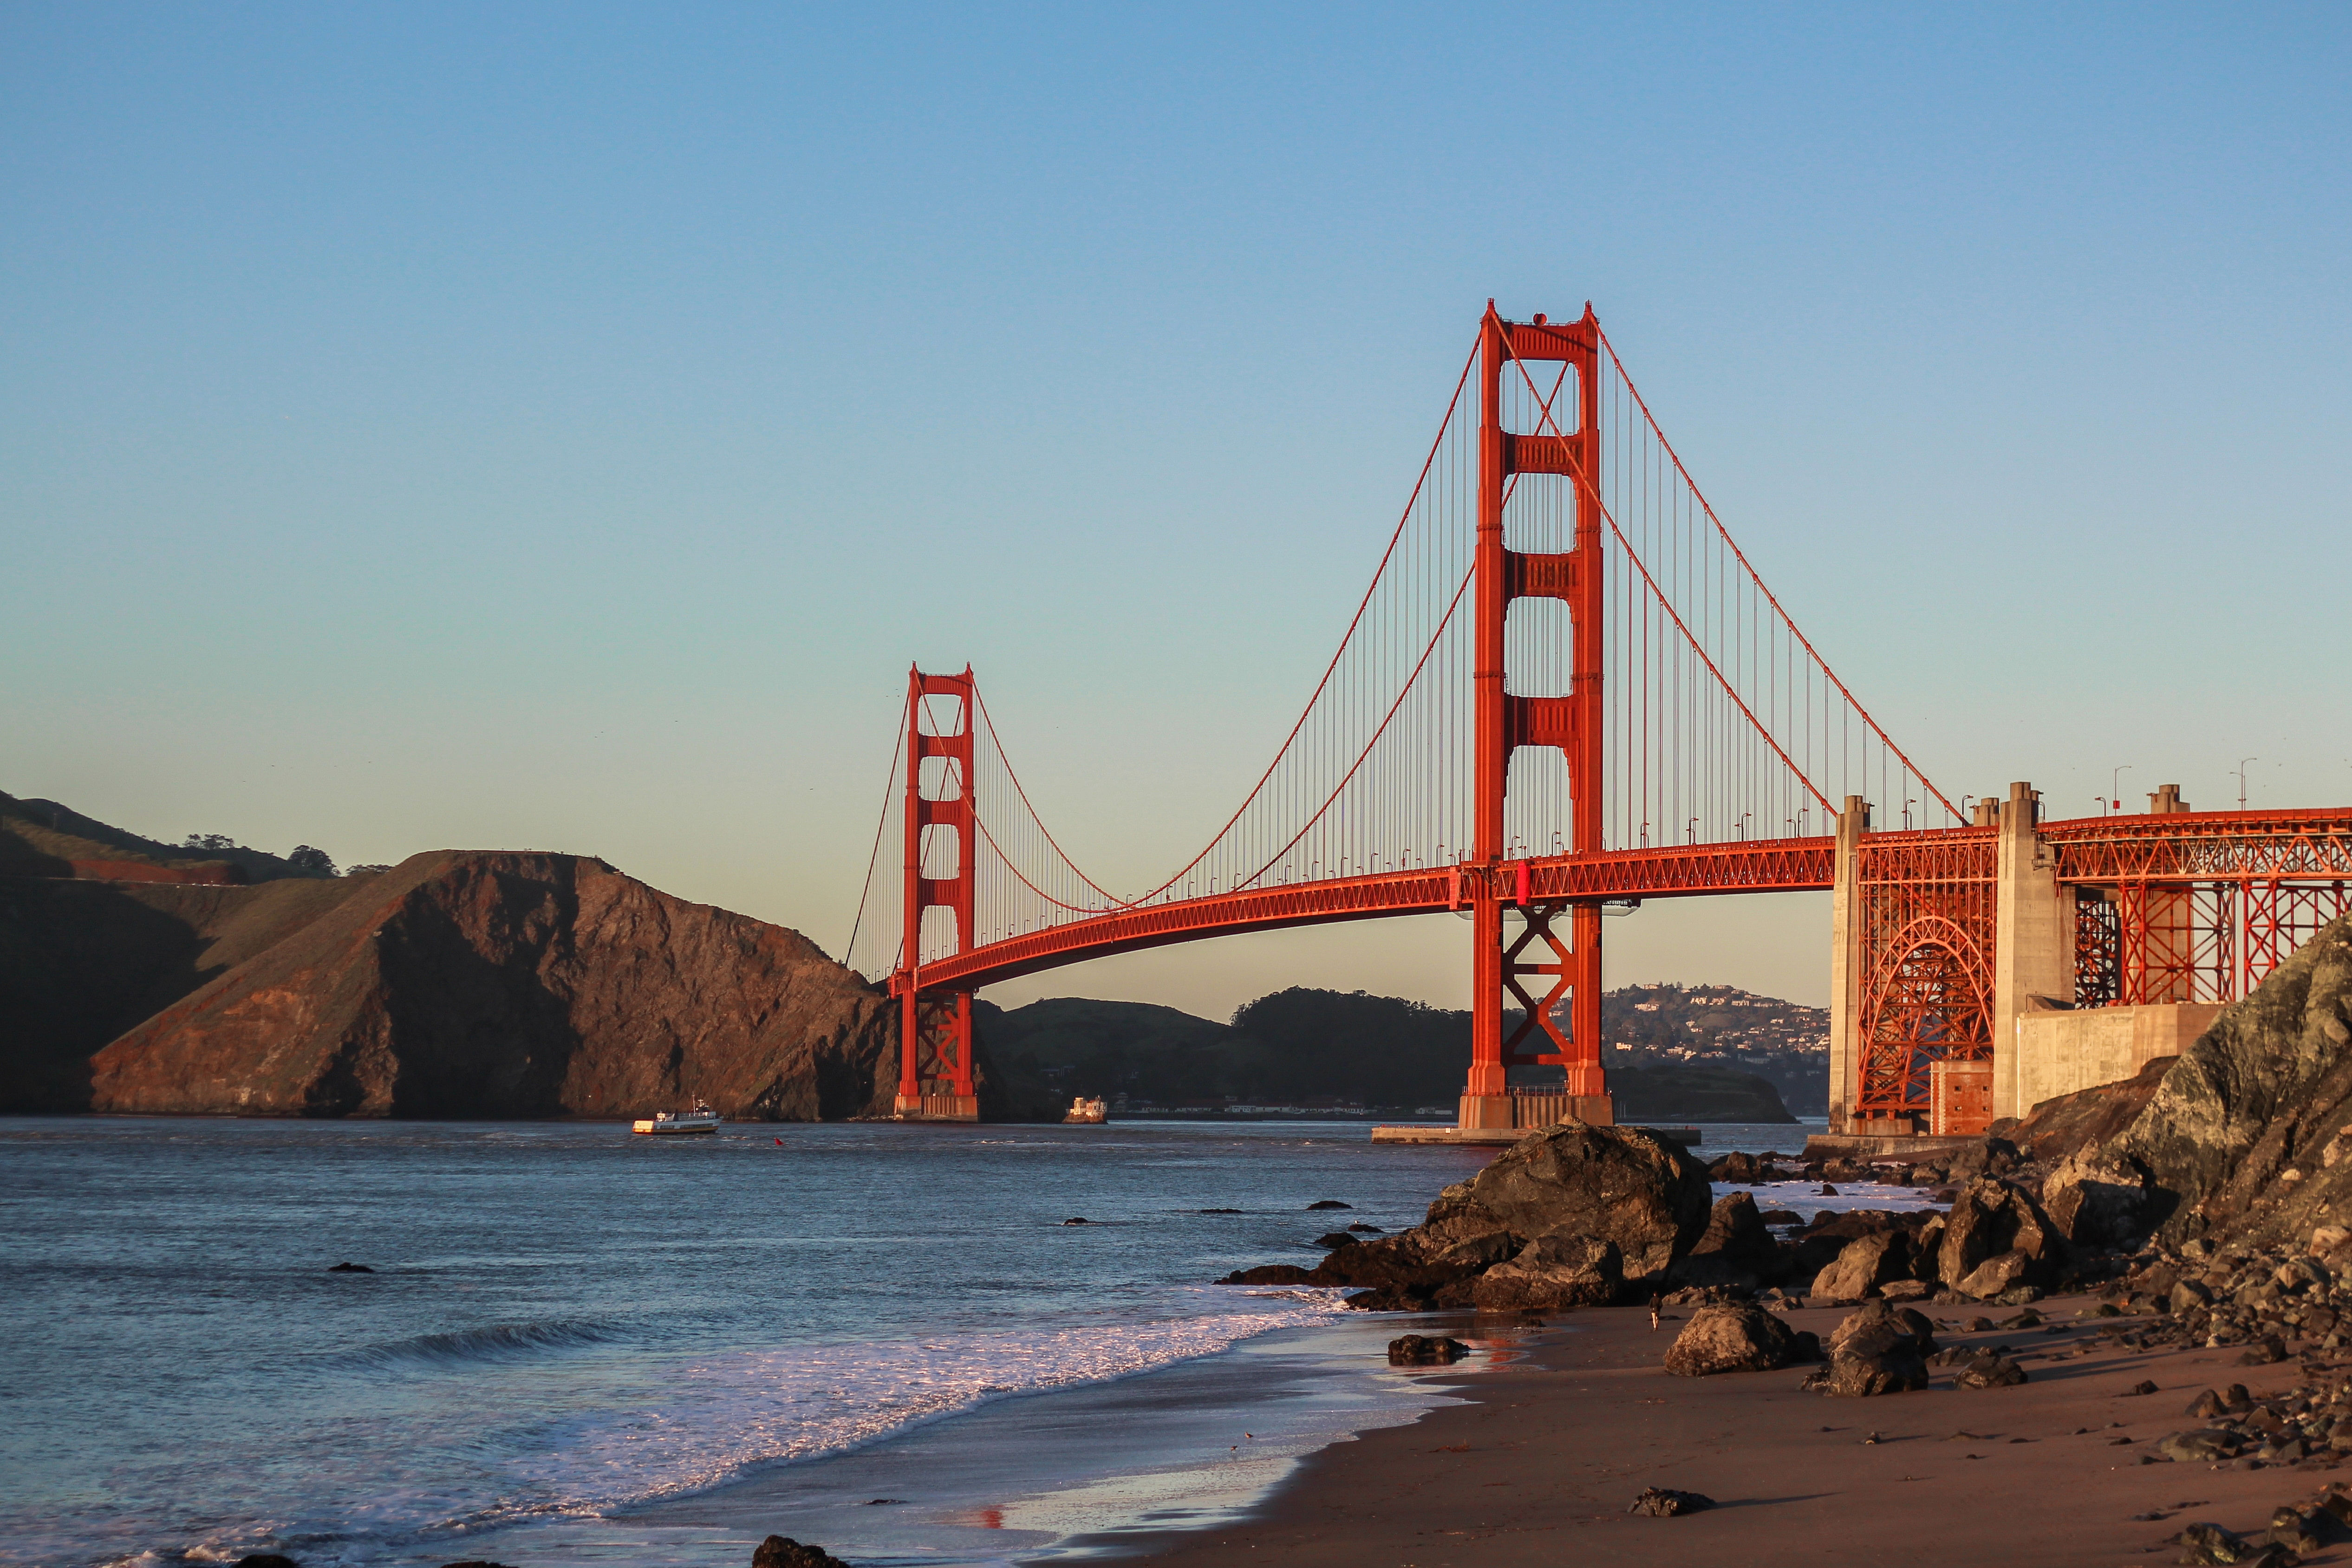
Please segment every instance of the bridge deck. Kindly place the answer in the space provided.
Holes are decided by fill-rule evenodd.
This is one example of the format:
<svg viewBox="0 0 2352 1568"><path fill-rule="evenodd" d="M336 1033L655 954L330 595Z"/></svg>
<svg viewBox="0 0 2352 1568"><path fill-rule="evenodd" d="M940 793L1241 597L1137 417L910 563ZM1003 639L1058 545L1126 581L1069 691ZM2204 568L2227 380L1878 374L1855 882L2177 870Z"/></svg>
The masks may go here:
<svg viewBox="0 0 2352 1568"><path fill-rule="evenodd" d="M1224 894L1119 910L987 945L921 966L918 979L922 988L966 990L1086 959L1229 935L1354 920L1443 912L1464 905L1464 887L1454 867L1390 873ZM1515 881L1525 864L1528 897L1537 901L1644 899L1716 894L1827 890L1832 884L1835 841L1830 835L1546 857L1505 864L1502 874Z"/></svg>

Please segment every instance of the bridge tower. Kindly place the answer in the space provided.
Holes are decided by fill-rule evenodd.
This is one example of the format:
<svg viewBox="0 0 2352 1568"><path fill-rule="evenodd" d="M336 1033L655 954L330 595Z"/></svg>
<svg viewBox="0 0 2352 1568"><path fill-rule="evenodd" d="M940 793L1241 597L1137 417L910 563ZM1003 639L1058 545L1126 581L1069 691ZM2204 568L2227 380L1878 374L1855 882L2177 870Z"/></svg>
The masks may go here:
<svg viewBox="0 0 2352 1568"><path fill-rule="evenodd" d="M1601 1061L1601 904L1597 901L1537 902L1528 862L1507 862L1505 803L1511 755L1523 747L1558 747L1568 762L1570 852L1597 853L1602 845L1602 535L1599 504L1600 329L1590 305L1574 323L1506 321L1489 303L1481 329L1479 480L1475 563L1475 822L1470 888L1474 930L1473 1055L1458 1120L1464 1129L1545 1124L1567 1117L1605 1124L1614 1120ZM1549 597L1566 602L1572 625L1569 690L1536 696L1511 692L1507 677L1506 623L1513 601ZM1566 479L1574 521L1571 549L1563 554L1510 549L1504 532L1507 504L1519 476L1557 476ZM1522 373L1516 363L1564 363L1573 382L1573 402L1563 388L1528 432L1504 428L1504 377ZM1518 1107L1506 1087L1507 1067L1556 1064L1566 1069L1565 1105L1549 1095ZM1524 1012L1507 1039L1504 1033L1506 993ZM1525 923L1515 936L1505 934L1505 908L1516 907ZM1563 1033L1552 1011L1565 996L1570 1026Z"/></svg>
<svg viewBox="0 0 2352 1568"><path fill-rule="evenodd" d="M933 907L947 910L953 924L954 954L971 950L975 917L974 679L969 664L959 675L929 674L910 667L906 727L904 928L899 967L890 986L901 1003L901 1061L894 1113L899 1120L977 1121L978 1115L971 1035L971 993L969 989L924 991L921 982L923 915Z"/></svg>

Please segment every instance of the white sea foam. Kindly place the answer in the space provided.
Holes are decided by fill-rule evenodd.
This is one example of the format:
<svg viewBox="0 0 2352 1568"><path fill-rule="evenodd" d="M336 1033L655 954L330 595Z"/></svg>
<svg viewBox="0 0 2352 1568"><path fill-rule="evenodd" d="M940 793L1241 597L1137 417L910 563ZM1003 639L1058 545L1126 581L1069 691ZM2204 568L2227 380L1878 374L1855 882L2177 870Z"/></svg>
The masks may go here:
<svg viewBox="0 0 2352 1568"><path fill-rule="evenodd" d="M1003 1331L717 1355L677 1368L661 1402L637 1414L591 1416L564 1424L542 1454L512 1465L513 1477L547 1509L596 1512L707 1489L761 1464L801 1459L856 1447L997 1397L1040 1392L1129 1375L1223 1350L1257 1333L1323 1322L1343 1310L1337 1293L1301 1291L1247 1296L1248 1308L1149 1321L1116 1321L1030 1331Z"/></svg>

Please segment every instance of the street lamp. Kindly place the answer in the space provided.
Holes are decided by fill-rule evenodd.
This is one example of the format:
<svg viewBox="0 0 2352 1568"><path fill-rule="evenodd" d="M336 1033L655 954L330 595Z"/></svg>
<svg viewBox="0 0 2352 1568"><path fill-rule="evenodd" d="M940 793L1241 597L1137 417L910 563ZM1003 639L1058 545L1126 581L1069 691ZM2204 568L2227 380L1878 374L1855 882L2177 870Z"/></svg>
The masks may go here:
<svg viewBox="0 0 2352 1568"><path fill-rule="evenodd" d="M2111 786L2109 808L2112 811L2120 811L2119 776L2121 771L2129 770L2133 765L2123 765L2111 770Z"/></svg>
<svg viewBox="0 0 2352 1568"><path fill-rule="evenodd" d="M2246 807L2247 797L2246 787L2245 764L2259 759L2256 756L2241 758L2236 770L2240 786L2238 800L2239 810L2243 811Z"/></svg>

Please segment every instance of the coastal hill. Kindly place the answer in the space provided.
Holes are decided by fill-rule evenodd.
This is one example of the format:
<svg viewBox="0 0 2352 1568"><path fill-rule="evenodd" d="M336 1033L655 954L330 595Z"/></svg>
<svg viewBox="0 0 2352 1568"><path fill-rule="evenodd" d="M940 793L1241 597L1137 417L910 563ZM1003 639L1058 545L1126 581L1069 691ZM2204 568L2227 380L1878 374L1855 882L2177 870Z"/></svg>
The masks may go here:
<svg viewBox="0 0 2352 1568"><path fill-rule="evenodd" d="M384 873L357 875L333 906L114 1040L90 1060L89 1108L102 1112L446 1116L629 1115L698 1095L732 1118L803 1119L887 1111L896 1076L885 1070L888 1002L795 932L665 894L595 859L558 854L446 851L420 854Z"/></svg>
<svg viewBox="0 0 2352 1568"><path fill-rule="evenodd" d="M242 883L287 879L324 879L333 872L234 843L222 835L202 835L202 843L170 845L92 819L51 800L16 798L0 792L0 873L170 882Z"/></svg>
<svg viewBox="0 0 2352 1568"><path fill-rule="evenodd" d="M1124 1113L1250 1113L1245 1108L1296 1108L1336 1113L1404 1113L1454 1110L1469 1051L1470 1015L1393 998L1293 987L1251 1001L1225 1025L1161 1006L1069 998L1043 999L1009 1011L979 1004L975 1031L1008 1077L1042 1083L1064 1095L1100 1096ZM1611 1058L1611 1084L1625 1119L1787 1122L1794 1119L1772 1084L1759 1076L1715 1064ZM1515 1073L1534 1082L1557 1069Z"/></svg>
<svg viewBox="0 0 2352 1568"><path fill-rule="evenodd" d="M793 931L670 896L588 857L502 852L434 852L381 872L240 883L60 875L53 830L8 824L33 851L0 866L0 1111L453 1117L625 1116L675 1105L698 1093L732 1118L814 1119L887 1113L895 1087L896 1025L887 999ZM982 1110L998 1117L1044 1108L1011 1104L983 1060Z"/></svg>
<svg viewBox="0 0 2352 1568"><path fill-rule="evenodd" d="M1668 984L1625 986L1606 994L1603 1005L1604 1061L1613 1079L1628 1071L1694 1070L1753 1075L1770 1082L1791 1111L1800 1115L1827 1115L1829 1011L1722 985L1688 987Z"/></svg>

